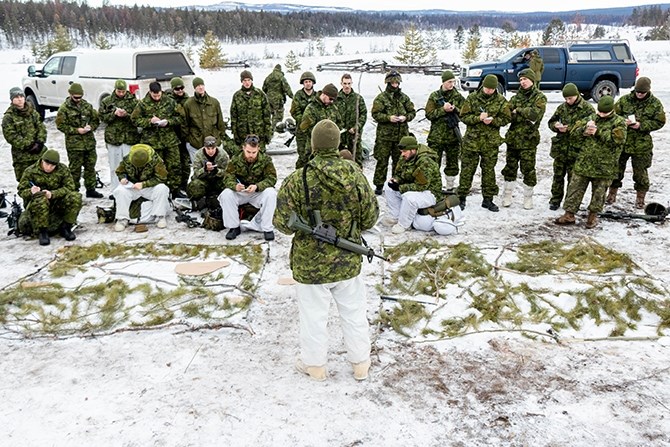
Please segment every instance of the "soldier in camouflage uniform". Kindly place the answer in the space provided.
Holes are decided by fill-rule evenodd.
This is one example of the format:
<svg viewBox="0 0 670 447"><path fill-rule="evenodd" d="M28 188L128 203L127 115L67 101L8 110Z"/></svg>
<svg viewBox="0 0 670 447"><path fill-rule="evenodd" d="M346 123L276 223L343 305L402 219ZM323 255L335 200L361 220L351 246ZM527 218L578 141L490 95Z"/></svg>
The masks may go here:
<svg viewBox="0 0 670 447"><path fill-rule="evenodd" d="M165 217L168 211L169 205L168 199L169 190L166 184L168 173L162 159L148 144L137 144L132 146L129 154L125 156L116 171L120 184L113 192L116 203L116 222L114 230L118 232L124 231L128 224L130 217L130 210L132 202L142 198L151 203L142 205L142 212L141 221L156 221L157 228L165 228L167 224Z"/></svg>
<svg viewBox="0 0 670 447"><path fill-rule="evenodd" d="M277 123L283 121L285 103L287 97L293 99L293 93L282 71L281 65L277 64L272 72L265 78L262 89L267 95L271 110L271 121L272 129L275 129Z"/></svg>
<svg viewBox="0 0 670 447"><path fill-rule="evenodd" d="M329 119L334 122L340 127L343 125L342 119L338 107L335 103L338 93L337 88L332 84L327 84L322 91L317 92L316 98L308 104L302 116L302 121L298 124L297 133L302 139L309 140L312 130L317 123L324 119ZM296 169L301 168L308 161L311 156L311 148L308 144L305 149L305 154L299 154L299 157L296 163ZM300 156L305 155L305 158Z"/></svg>
<svg viewBox="0 0 670 447"><path fill-rule="evenodd" d="M209 95L206 91L204 83L201 78L195 78L193 82L195 90L194 96L188 99L184 104L185 122L183 129L187 140L188 151L195 164L195 154L199 152L204 145L204 140L206 136L213 136L216 140L216 145L219 146L223 144L223 147L229 155L239 152L239 147L234 144L226 132L226 124L224 120L220 103L217 99Z"/></svg>
<svg viewBox="0 0 670 447"><path fill-rule="evenodd" d="M481 206L493 212L499 211L498 206L493 202L493 198L499 191L495 177L495 167L498 157L499 147L504 141L499 132L500 128L508 124L511 119L511 113L507 100L496 90L498 82L495 75L487 75L484 79L481 87L467 97L461 111L460 117L467 127L462 143L462 158L458 192L461 204L461 208L465 208L466 198L470 191L474 175L479 164L481 166L482 190L483 201Z"/></svg>
<svg viewBox="0 0 670 447"><path fill-rule="evenodd" d="M180 189L185 191L191 174L191 167L192 159L188 149L187 148L186 128L187 124L186 122L183 127L175 128L179 142L180 172ZM185 108L185 103L189 98L189 96L185 89L185 85L183 79L180 77L173 77L170 82L171 88L165 91L165 94L175 101L179 105Z"/></svg>
<svg viewBox="0 0 670 447"><path fill-rule="evenodd" d="M127 84L124 80L120 79L115 82L115 88L111 95L104 98L101 102L99 110L99 114L101 121L107 124L104 135L106 146L107 146L110 172L110 187L112 191L118 186L119 182L115 172L123 157L129 153L131 146L139 142L139 134L136 127L132 122L130 117L138 102L137 98L127 90Z"/></svg>
<svg viewBox="0 0 670 447"><path fill-rule="evenodd" d="M167 185L172 194L173 198L185 198L184 194L179 191L181 180L181 170L179 154L179 141L176 131L183 125L184 113L182 106L177 104L174 100L163 94L160 83L152 82L148 93L138 104L131 116L133 123L138 127L142 129L141 142L151 147L165 164L167 171Z"/></svg>
<svg viewBox="0 0 670 447"><path fill-rule="evenodd" d="M74 182L71 174L66 166L60 162L60 157L57 151L52 149L44 152L40 160L25 169L18 186L18 190L26 209L20 216L19 228L23 234L39 234L39 245L50 245L49 232L58 231L68 241L73 241L76 237L72 230L82 206L82 198L80 193L76 191Z"/></svg>
<svg viewBox="0 0 670 447"><path fill-rule="evenodd" d="M320 210L322 221L335 229L338 237L347 239L356 243L361 243L361 232L373 227L379 215L378 205L371 188L361 170L353 163L340 157L338 151L340 136L338 125L326 119L316 124L311 136L311 145L315 157L301 170L296 170L287 177L278 193L278 206L274 221L278 229L286 235L294 234L290 254L290 266L294 279L298 282L296 289L300 319L300 339L301 353L295 368L316 380L322 381L327 378L326 368L328 345L328 312L332 298L337 302L348 359L352 363L355 380L366 380L370 365L370 340L366 309L365 286L360 275L362 259L360 255L317 240L309 234L289 228L288 223L291 213L295 213L304 222L310 222L309 209ZM309 194L309 206L305 201Z"/></svg>
<svg viewBox="0 0 670 447"><path fill-rule="evenodd" d="M398 145L401 157L394 171L393 176L383 187L389 213L385 220L386 224L393 224L392 230L393 234L401 234L411 227L419 209L433 206L443 195L441 191L441 176L439 170L439 166L435 160L436 154L425 145L419 145L415 137L411 136L405 136L400 141Z"/></svg>
<svg viewBox="0 0 670 447"><path fill-rule="evenodd" d="M303 114L308 104L317 97L313 87L316 82L315 77L312 73L307 71L303 73L300 78L300 82L304 87L297 91L294 96L291 106L290 111L291 116L295 121L298 126L301 123ZM302 167L308 159L311 150L308 143L309 136L296 134L296 140L298 159L296 162L296 168Z"/></svg>
<svg viewBox="0 0 670 447"><path fill-rule="evenodd" d="M534 80L534 84L539 88L540 83L544 69L544 65L543 60L540 55L538 49L534 49L527 52L524 57L528 63L528 67L534 72L536 76L536 80Z"/></svg>
<svg viewBox="0 0 670 447"><path fill-rule="evenodd" d="M39 114L30 103L26 103L24 93L20 88L15 87L10 90L10 105L3 116L2 127L4 138L11 147L11 153L16 181L19 182L25 169L39 160L46 149L45 144L47 136L46 128Z"/></svg>
<svg viewBox="0 0 670 447"><path fill-rule="evenodd" d="M645 205L645 198L650 186L648 174L648 168L652 166L653 148L653 142L650 133L660 129L666 124L666 118L663 106L660 100L651 93L651 80L646 77L640 77L636 82L634 90L627 95L620 98L615 105L615 112L624 118L628 127L626 141L618 165L618 173L616 179L612 182L607 199L607 204L615 203L617 191L621 187L628 159L632 160L634 188L636 192L636 208L643 209Z"/></svg>
<svg viewBox="0 0 670 447"><path fill-rule="evenodd" d="M575 84L569 83L564 86L562 92L565 102L559 106L548 122L549 129L557 134L552 138L550 155L553 159L553 177L549 209L555 210L559 208L564 196L566 178L569 183L574 164L579 150L575 145L569 133L577 121L589 117L595 113L594 107L581 97Z"/></svg>
<svg viewBox="0 0 670 447"><path fill-rule="evenodd" d="M338 94L336 105L342 117L342 125L347 131L342 134L340 146L340 150L349 150L354 156L356 163L362 167L363 159L362 134L364 126L367 120L367 108L363 97L358 93L354 92L352 86L353 81L350 73L345 73L341 79L341 88Z"/></svg>
<svg viewBox="0 0 670 447"><path fill-rule="evenodd" d="M224 180L225 188L218 197L223 213L224 224L229 230L226 236L226 240L233 240L241 233L239 209L240 205L249 204L260 210L249 223L245 223L245 229L262 232L266 241L274 240L274 227L272 221L276 206L277 193L274 187L277 181L277 175L275 167L270 156L260 150L260 138L255 135L250 135L243 142L242 151L233 157L227 167Z"/></svg>
<svg viewBox="0 0 670 447"><path fill-rule="evenodd" d="M389 156L392 160L391 172L393 172L400 157L398 144L402 137L409 135L408 123L413 120L416 114L414 104L406 94L401 91L400 84L402 80L400 74L394 70L385 75L386 90L375 97L371 113L373 118L378 124L373 155L377 162L373 179L376 195L382 195L382 187L388 177Z"/></svg>
<svg viewBox="0 0 670 447"><path fill-rule="evenodd" d="M244 70L240 75L242 86L233 96L230 109L231 122L234 141L237 147L241 147L248 135L257 135L260 139L260 147L263 152L267 144L269 144L273 135L273 129L271 121L271 111L267 96L262 90L253 86L253 77L250 71Z"/></svg>
<svg viewBox="0 0 670 447"><path fill-rule="evenodd" d="M192 201L199 204L195 208L200 209L205 208L204 199L211 197L218 197L225 187L224 178L229 161L229 156L225 151L218 148L215 136L207 136L204 140L204 145L202 149L196 152L194 160L193 176L191 181L188 186L188 193Z"/></svg>
<svg viewBox="0 0 670 447"><path fill-rule="evenodd" d="M69 169L75 184L75 188L79 190L82 166L84 170L84 184L86 191L86 197L93 198L100 198L104 196L95 190L97 181L96 176L95 165L97 160L96 143L94 132L100 124L99 115L89 102L83 99L84 92L82 86L78 83L72 83L68 91L70 95L59 108L56 118L56 126L58 130L64 133L66 149L69 161Z"/></svg>
<svg viewBox="0 0 670 447"><path fill-rule="evenodd" d="M563 207L566 212L554 222L559 225L568 225L575 224L575 214L579 208L587 188L591 185L592 196L588 207L589 213L585 228L594 228L597 224L597 216L603 209L607 187L617 173L617 165L624 144L626 140L627 127L624 118L614 113L614 99L610 96L603 96L598 103L597 113L589 118L583 119L576 123L570 132L570 136L575 139L581 149L576 160Z"/></svg>
<svg viewBox="0 0 670 447"><path fill-rule="evenodd" d="M440 89L431 93L425 106L425 116L431 123L430 131L427 140L427 145L437 153L438 169L444 154L446 158L445 162L444 173L446 177L446 190L453 190L456 177L459 173L459 166L461 138L460 129L458 128L460 108L464 105L465 98L455 88L456 81L452 70L445 70L442 74L442 84Z"/></svg>
<svg viewBox="0 0 670 447"><path fill-rule="evenodd" d="M536 76L532 69L525 69L519 72L520 90L509 100L509 108L511 112L511 125L505 137L507 147L506 156L506 164L502 172L505 181L502 206L509 207L512 202L512 196L519 168L523 176L524 188L524 196L523 209L533 209L532 197L534 188L537 183L536 167L536 158L537 146L540 141L539 126L546 110L547 98L535 85Z"/></svg>

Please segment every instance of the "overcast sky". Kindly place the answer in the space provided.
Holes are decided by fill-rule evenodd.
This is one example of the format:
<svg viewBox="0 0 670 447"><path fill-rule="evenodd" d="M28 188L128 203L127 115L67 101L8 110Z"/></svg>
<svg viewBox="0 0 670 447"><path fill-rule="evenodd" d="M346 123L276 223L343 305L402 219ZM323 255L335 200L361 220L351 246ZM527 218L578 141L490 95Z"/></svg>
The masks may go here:
<svg viewBox="0 0 670 447"><path fill-rule="evenodd" d="M440 2L432 0L395 1L385 0L369 0L365 1L355 0L269 0L265 1L251 1L243 3L256 4L276 3L327 6L337 6L370 10L385 10L390 8L397 10L442 9L464 11L496 10L515 11L558 11L629 6L638 6L653 3L648 0L588 0L568 0L549 2L526 1L508 2L500 0L479 0ZM220 3L222 0L173 0L169 2L162 0L108 0L109 5L141 5L164 6L209 5ZM91 6L100 6L103 0L88 0L87 3Z"/></svg>

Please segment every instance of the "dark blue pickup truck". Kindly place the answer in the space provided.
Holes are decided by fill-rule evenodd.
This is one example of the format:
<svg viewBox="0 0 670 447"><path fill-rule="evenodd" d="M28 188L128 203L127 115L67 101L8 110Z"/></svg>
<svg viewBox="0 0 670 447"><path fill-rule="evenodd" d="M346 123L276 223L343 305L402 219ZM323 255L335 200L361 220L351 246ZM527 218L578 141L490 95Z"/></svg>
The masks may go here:
<svg viewBox="0 0 670 447"><path fill-rule="evenodd" d="M633 87L638 73L638 67L627 41L581 41L567 44L561 47L541 46L512 50L496 61L477 63L461 68L460 83L462 90L475 91L484 77L489 74L494 74L499 80L499 90L502 94L507 90L519 90L518 72L529 65L523 56L528 52L537 49L544 62L544 69L540 85L540 90L561 90L565 84L573 82L585 98L592 98L596 102L604 95L617 96L620 89Z"/></svg>

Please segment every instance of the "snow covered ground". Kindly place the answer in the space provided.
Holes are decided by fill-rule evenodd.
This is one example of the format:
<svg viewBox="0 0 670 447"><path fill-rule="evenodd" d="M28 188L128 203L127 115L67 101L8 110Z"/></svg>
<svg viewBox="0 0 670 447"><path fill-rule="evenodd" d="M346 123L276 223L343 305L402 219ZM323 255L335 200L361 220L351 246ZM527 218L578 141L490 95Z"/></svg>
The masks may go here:
<svg viewBox="0 0 670 447"><path fill-rule="evenodd" d="M261 244L268 261L260 279L260 287L248 313L234 321L250 331L228 328L190 332L178 326L152 331L129 331L107 336L63 339L25 338L0 326L0 446L207 446L211 445L268 446L660 446L670 444L670 337L641 341L579 341L586 337L606 335L589 326L582 331L566 331L566 343L528 339L515 332L482 333L426 344L420 336L408 339L390 330L373 325L373 364L368 382L355 383L346 359L335 308L332 312L328 381L318 384L293 370L297 347L298 315L292 286L278 285L278 279L290 277L287 258L291 239L279 234L274 242ZM670 274L668 226L641 222L604 221L594 230L556 227L551 221L561 213L547 209L551 182L550 137L545 123L562 100L561 92L552 92L542 127L534 210L522 210L520 187L512 206L494 214L480 207L479 176L475 177L473 194L465 211L467 222L458 235L438 239L447 246L463 242L491 251L547 240L572 243L585 239L628 254L642 270L668 290ZM0 285L10 284L45 267L68 245L89 245L103 241L223 245L226 234L189 228L170 219L167 230L150 227L149 233L114 233L110 226L98 224L94 208L109 201L86 199L74 244L55 237L49 247L39 247L36 241L0 236ZM326 39L329 53L341 41L345 55L302 58L302 69L286 77L295 89L301 70L313 70L319 62L357 58L390 60L402 37ZM670 51L666 42L630 42L642 75L652 78L652 90L670 110ZM306 42L225 47L229 57L257 55L251 67L257 86L290 49L300 53ZM648 200L670 205L670 125L654 134L656 148ZM209 93L221 100L226 116L232 93L240 87L237 68L200 72ZM391 268L378 261L364 264L369 319L375 321L381 308L377 288ZM17 62L30 51L3 51L1 93L19 84L27 66ZM404 74L401 88L422 108L430 92L439 87L439 78ZM398 237L381 225L365 237L374 248L437 236L414 231ZM383 74L354 74L354 88L363 94L369 109L383 82ZM15 186L8 145L2 139L0 189L14 193ZM633 213L634 194L629 171L614 209ZM47 120L48 145L64 154L63 139L52 118ZM281 182L292 169L296 154L274 156ZM102 131L98 131L98 167L105 184L109 178ZM410 127L424 143L429 124L420 112ZM318 89L329 82L339 85L340 72L316 72ZM262 236L244 232L234 244L260 244ZM366 146L373 148L375 124L369 117L364 136ZM439 58L450 63L460 61L458 50L443 50ZM288 135L276 135L271 147L281 148ZM654 331L643 327L626 335L650 335ZM375 161L365 163L364 173L371 179ZM0 96L0 110L7 108L8 94ZM502 170L505 152L502 148L496 172ZM550 275L544 286L556 287ZM260 59L270 51L277 59Z"/></svg>

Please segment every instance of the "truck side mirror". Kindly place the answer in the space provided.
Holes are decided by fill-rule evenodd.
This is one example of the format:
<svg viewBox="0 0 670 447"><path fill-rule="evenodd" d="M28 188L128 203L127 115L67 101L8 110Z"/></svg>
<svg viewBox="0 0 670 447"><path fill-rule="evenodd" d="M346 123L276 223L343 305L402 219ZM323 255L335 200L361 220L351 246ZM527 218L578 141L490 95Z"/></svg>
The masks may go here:
<svg viewBox="0 0 670 447"><path fill-rule="evenodd" d="M518 56L512 60L512 63L515 65L517 65L525 61L523 56Z"/></svg>
<svg viewBox="0 0 670 447"><path fill-rule="evenodd" d="M28 72L28 76L33 77L35 76L36 70L34 65L30 65L27 70Z"/></svg>

